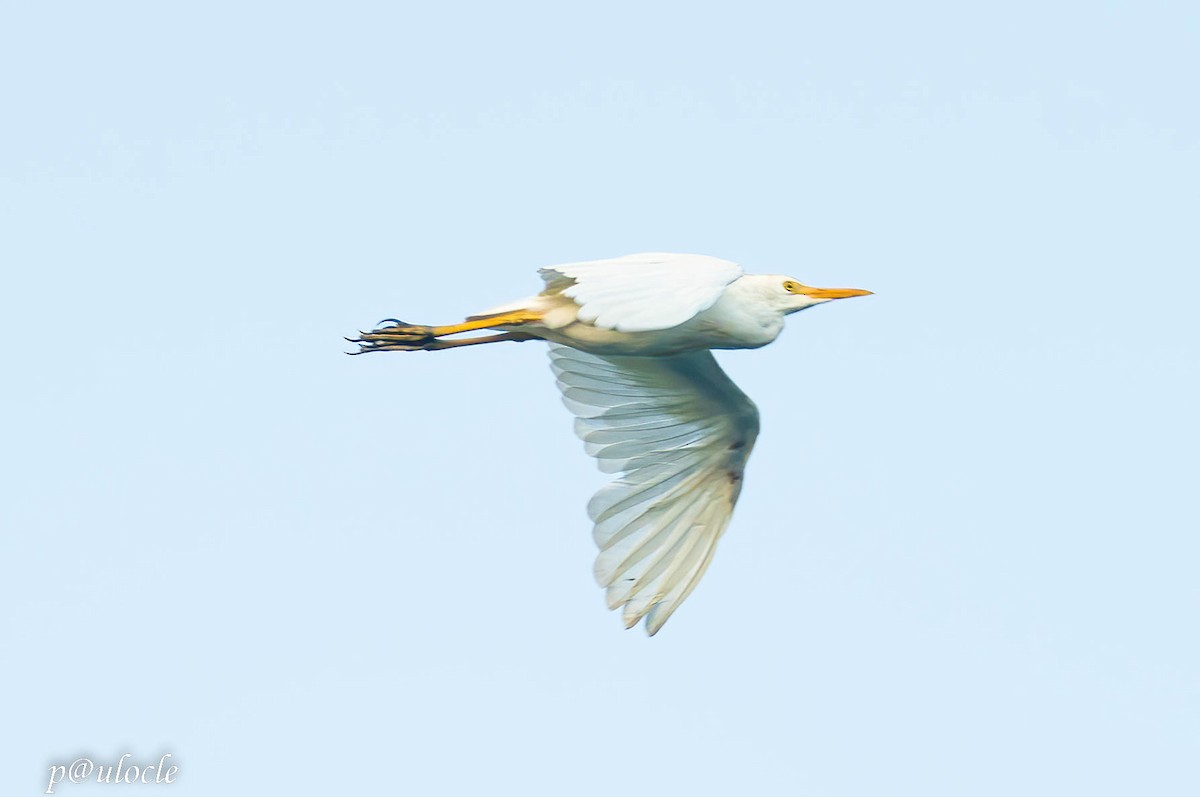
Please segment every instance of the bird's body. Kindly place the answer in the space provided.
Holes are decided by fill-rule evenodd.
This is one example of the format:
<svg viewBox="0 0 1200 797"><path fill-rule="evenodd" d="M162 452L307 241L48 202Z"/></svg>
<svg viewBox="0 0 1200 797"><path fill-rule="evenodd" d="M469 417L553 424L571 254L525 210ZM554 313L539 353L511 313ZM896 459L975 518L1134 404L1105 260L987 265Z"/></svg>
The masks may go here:
<svg viewBox="0 0 1200 797"><path fill-rule="evenodd" d="M576 416L576 431L603 471L622 475L595 495L588 507L600 553L595 564L595 577L607 590L609 608L622 607L626 628L645 618L647 631L654 634L692 590L707 567L739 495L745 465L758 433L758 410L718 366L709 349L759 348L771 342L782 332L785 315L831 300L870 293L855 289L816 289L784 276L744 274L737 264L711 257L652 253L607 260L567 264L540 270L546 287L537 295L491 309L460 324L443 327L414 326L399 322L362 335L360 351L429 350L503 341L546 340L564 401ZM485 328L500 334L464 339L447 337Z"/></svg>
<svg viewBox="0 0 1200 797"><path fill-rule="evenodd" d="M784 328L783 315L766 299L788 279L771 275L745 275L736 264L708 256L647 254L609 260L563 265L541 270L547 288L537 295L491 309L476 318L516 311L531 311L540 316L538 321L509 329L528 333L534 330L537 337L600 355L661 356L706 349L758 348L772 342ZM645 280L658 277L659 290L647 290Z"/></svg>
<svg viewBox="0 0 1200 797"><path fill-rule="evenodd" d="M523 300L523 306L543 314L543 320L536 323L539 338L600 355L647 356L664 356L699 350L719 349L758 348L772 342L783 329L783 318L776 313L754 313L755 306L743 300L757 286L747 277L743 277L725 287L713 305L702 310L678 325L652 330L622 331L578 319L579 305L559 292L545 293ZM519 331L528 332L530 325L522 325Z"/></svg>

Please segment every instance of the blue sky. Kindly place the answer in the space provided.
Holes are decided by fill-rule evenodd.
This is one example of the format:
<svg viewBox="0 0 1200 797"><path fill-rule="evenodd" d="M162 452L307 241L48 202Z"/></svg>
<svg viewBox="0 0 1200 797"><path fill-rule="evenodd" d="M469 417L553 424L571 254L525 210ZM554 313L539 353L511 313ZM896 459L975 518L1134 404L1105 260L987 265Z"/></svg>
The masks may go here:
<svg viewBox="0 0 1200 797"><path fill-rule="evenodd" d="M0 131L0 329L6 338L0 598L7 679L0 710L13 733L0 750L4 793L41 794L51 763L174 755L181 780L160 790L175 795L392 793L938 795L1195 794L1200 724L1197 461L1200 115L1194 96L1200 12L1184 3L698 5L232 4L153 4L28 5L10 10L0 35L0 84L8 122ZM734 520L703 583L655 639L622 630L592 582L587 498L604 481L573 436L540 344L350 359L341 337L387 316L440 324L537 290L539 266L646 250L703 252L818 285L868 287L878 295L796 315L775 345L719 359L761 409L763 430Z"/></svg>

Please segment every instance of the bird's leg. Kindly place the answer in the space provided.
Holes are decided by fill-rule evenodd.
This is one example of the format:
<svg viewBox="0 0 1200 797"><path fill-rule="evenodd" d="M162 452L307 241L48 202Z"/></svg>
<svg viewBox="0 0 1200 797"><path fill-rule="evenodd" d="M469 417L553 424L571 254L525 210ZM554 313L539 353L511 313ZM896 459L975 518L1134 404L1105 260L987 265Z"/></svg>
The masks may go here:
<svg viewBox="0 0 1200 797"><path fill-rule="evenodd" d="M397 341L381 332L363 333L361 338L346 340L359 344L359 352L349 352L354 355L379 351L429 351L498 342L509 341L519 342L534 339L532 335L515 332L510 332L487 336L450 340L442 340L435 338L414 342Z"/></svg>
<svg viewBox="0 0 1200 797"><path fill-rule="evenodd" d="M432 336L441 337L465 332L504 326L517 326L534 322L541 320L541 314L527 310L520 310L510 312L470 317L460 324L432 327Z"/></svg>
<svg viewBox="0 0 1200 797"><path fill-rule="evenodd" d="M423 343L436 338L467 332L503 326L515 326L540 320L540 314L525 310L471 317L459 324L440 326L412 325L396 319L386 319L387 325L380 327L367 334L375 336L385 336L390 340L397 343Z"/></svg>
<svg viewBox="0 0 1200 797"><path fill-rule="evenodd" d="M481 343L496 343L500 341L527 341L533 335L527 335L522 332L505 332L501 335L487 335L483 337L472 337L449 341L439 339L443 337L483 329L492 329L498 326L518 326L541 320L541 314L526 310L517 310L504 313L493 313L488 316L472 316L462 323L443 326L428 326L417 324L407 324L396 318L385 318L379 328L366 332L360 332L360 337L347 337L348 341L359 344L358 355L370 352L433 352L438 349L472 346Z"/></svg>
<svg viewBox="0 0 1200 797"><path fill-rule="evenodd" d="M385 319L385 324L370 332L360 334L360 338L347 340L360 344L360 353L371 351L401 351L432 350L508 340L519 341L529 339L528 335L513 333L452 341L438 340L443 337L473 331L504 326L517 326L540 320L541 314L526 310L471 317L459 324L442 326L411 325L397 319Z"/></svg>

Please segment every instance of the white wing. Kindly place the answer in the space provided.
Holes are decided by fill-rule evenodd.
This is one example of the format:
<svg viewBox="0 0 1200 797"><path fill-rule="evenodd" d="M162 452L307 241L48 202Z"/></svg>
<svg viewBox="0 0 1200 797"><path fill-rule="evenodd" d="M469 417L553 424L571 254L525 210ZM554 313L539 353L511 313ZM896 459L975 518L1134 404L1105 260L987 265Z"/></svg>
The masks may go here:
<svg viewBox="0 0 1200 797"><path fill-rule="evenodd" d="M539 270L549 290L557 290L580 306L578 319L598 327L625 332L636 332L667 329L683 323L714 304L727 286L744 274L741 267L731 262L708 256L655 253L646 253L605 260L566 264Z"/></svg>
<svg viewBox="0 0 1200 797"><path fill-rule="evenodd" d="M653 635L690 593L704 572L729 521L740 490L745 465L758 433L758 410L719 367L709 350L668 357L602 357L552 343L549 354L565 403L577 417L576 430L604 472L623 474L595 494L588 507L599 552L594 571L600 585L606 587L609 609L624 605L623 618L627 629L645 617L647 633Z"/></svg>

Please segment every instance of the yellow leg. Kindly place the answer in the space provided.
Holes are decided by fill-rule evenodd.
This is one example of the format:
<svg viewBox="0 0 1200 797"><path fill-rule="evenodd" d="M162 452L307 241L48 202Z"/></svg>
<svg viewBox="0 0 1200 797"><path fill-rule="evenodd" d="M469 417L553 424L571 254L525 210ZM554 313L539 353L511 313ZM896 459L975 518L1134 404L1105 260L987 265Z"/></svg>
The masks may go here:
<svg viewBox="0 0 1200 797"><path fill-rule="evenodd" d="M522 310L472 318L459 324L453 325L432 327L430 334L434 337L439 337L500 326L511 326L524 324L540 320L542 315L531 311Z"/></svg>
<svg viewBox="0 0 1200 797"><path fill-rule="evenodd" d="M441 337L500 326L514 326L540 320L540 314L524 310L472 317L459 324L443 326L412 325L395 319L386 319L389 324L378 328L369 333L361 333L365 337L376 338L381 341L387 340L393 343L421 344Z"/></svg>

